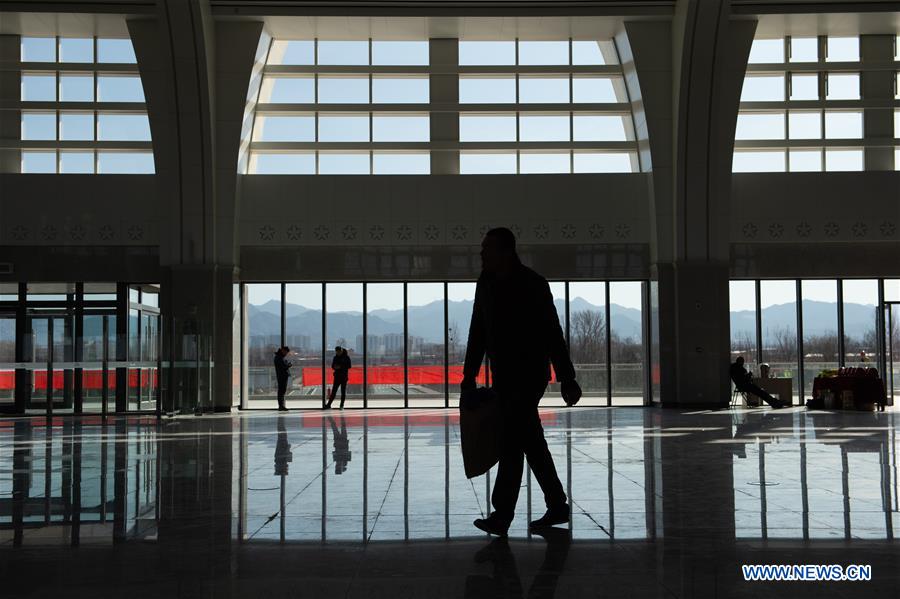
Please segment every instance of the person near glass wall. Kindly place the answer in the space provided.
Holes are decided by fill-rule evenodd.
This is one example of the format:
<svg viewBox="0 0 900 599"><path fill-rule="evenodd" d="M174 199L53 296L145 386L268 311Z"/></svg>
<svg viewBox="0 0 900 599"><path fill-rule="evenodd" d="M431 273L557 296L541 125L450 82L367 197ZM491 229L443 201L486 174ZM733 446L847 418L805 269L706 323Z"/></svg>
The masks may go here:
<svg viewBox="0 0 900 599"><path fill-rule="evenodd" d="M753 394L766 402L774 409L778 409L783 408L785 404L754 383L752 375L744 366L744 360L743 356L738 356L735 362L731 364L729 373L732 381L739 392L744 392Z"/></svg>
<svg viewBox="0 0 900 599"><path fill-rule="evenodd" d="M570 508L545 439L537 407L551 378L551 363L561 386L561 393L567 405L575 405L581 395L548 282L541 276L521 263L516 252L516 238L508 228L495 228L487 232L482 242L482 272L477 282L461 387L463 394L474 390L484 356L488 355L494 389L500 401L499 466L491 500L494 510L487 518L474 520L475 527L491 534L505 536L513 519L526 458L544 494L547 510L544 516L530 523L530 528L537 529L569 522Z"/></svg>
<svg viewBox="0 0 900 599"><path fill-rule="evenodd" d="M335 346L335 354L332 361L333 379L333 385L329 395L329 399L325 407L330 408L339 387L341 392L340 409L343 409L346 395L346 388L349 376L349 371L352 366L350 358L346 350L340 346Z"/></svg>
<svg viewBox="0 0 900 599"><path fill-rule="evenodd" d="M289 347L285 346L278 349L274 355L274 365L276 374L277 386L278 411L287 411L285 404L285 396L290 378L290 370L292 363L285 359L290 351Z"/></svg>

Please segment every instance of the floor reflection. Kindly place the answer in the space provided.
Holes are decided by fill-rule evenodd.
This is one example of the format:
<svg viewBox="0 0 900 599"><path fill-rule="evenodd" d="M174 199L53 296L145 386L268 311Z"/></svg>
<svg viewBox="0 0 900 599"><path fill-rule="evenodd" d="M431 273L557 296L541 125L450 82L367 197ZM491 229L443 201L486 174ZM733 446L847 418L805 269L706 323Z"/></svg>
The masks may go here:
<svg viewBox="0 0 900 599"><path fill-rule="evenodd" d="M896 555L895 531L898 525L897 413L808 412L800 408L685 412L658 409L588 408L542 412L548 443L573 505L573 521L542 538L528 534L526 521L543 513L542 497L528 475L508 541L491 541L471 526L472 519L487 515L493 473L467 481L461 463L457 414L452 410L359 411L352 413L249 414L157 421L151 418L13 419L0 421L0 549L21 589L43 588L42 559L74 564L89 549L129 556L157 550L167 557L149 567L161 578L197 570L186 560L200 550L204 569L196 584L211 585L232 580L226 595L268 569L260 561L310 559L308 566L286 565L273 579L328 580L314 596L354 596L389 579L408 579L417 592L432 585L462 597L505 596L549 597L571 593L571 585L598 577L655 596L701 596L699 588L723 594L743 588L739 563L872 563L876 579L866 590L900 581L889 555ZM334 570L320 562L326 557L345 560L346 570Z"/></svg>

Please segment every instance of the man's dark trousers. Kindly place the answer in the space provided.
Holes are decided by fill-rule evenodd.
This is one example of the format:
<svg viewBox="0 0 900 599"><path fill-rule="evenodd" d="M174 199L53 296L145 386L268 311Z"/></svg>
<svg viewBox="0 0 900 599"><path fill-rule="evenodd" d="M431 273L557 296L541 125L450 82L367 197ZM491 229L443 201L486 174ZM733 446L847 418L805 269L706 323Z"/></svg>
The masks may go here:
<svg viewBox="0 0 900 599"><path fill-rule="evenodd" d="M279 407L284 407L285 403L285 399L284 399L287 389L288 381L288 377L279 377L277 380L277 399Z"/></svg>
<svg viewBox="0 0 900 599"><path fill-rule="evenodd" d="M506 391L496 388L501 402L503 428L501 432L501 449L497 475L492 494L492 504L498 516L508 524L512 521L522 480L525 457L544 494L547 509L565 508L567 499L545 439L537 407L545 389L511 389Z"/></svg>

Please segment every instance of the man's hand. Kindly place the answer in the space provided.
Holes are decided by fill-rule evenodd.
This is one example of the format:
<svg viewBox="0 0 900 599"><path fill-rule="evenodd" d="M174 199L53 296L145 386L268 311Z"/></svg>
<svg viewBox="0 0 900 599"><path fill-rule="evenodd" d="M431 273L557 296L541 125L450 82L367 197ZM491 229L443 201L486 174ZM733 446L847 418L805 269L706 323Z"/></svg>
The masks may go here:
<svg viewBox="0 0 900 599"><path fill-rule="evenodd" d="M478 387L474 378L464 377L460 384L460 391L465 392L474 390Z"/></svg>
<svg viewBox="0 0 900 599"><path fill-rule="evenodd" d="M569 381L565 381L561 383L561 394L565 402L569 406L574 406L580 399L582 395L582 391L578 383L574 379Z"/></svg>

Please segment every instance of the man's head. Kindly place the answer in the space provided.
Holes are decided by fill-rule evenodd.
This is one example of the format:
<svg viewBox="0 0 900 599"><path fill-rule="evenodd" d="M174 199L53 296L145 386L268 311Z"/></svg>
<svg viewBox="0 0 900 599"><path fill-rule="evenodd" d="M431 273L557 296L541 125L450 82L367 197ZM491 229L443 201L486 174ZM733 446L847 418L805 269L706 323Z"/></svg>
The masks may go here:
<svg viewBox="0 0 900 599"><path fill-rule="evenodd" d="M742 366L743 366L744 362L744 360L743 356L738 356L735 362L737 365Z"/></svg>
<svg viewBox="0 0 900 599"><path fill-rule="evenodd" d="M339 355L342 353L343 349L341 346L336 346L335 349L335 353Z"/></svg>
<svg viewBox="0 0 900 599"><path fill-rule="evenodd" d="M282 353L286 355L290 353L290 347L286 346L285 346L283 347L282 348Z"/></svg>
<svg viewBox="0 0 900 599"><path fill-rule="evenodd" d="M503 227L499 227L488 230L482 242L481 257L483 270L491 273L504 272L519 261L516 251L516 239L512 231Z"/></svg>

